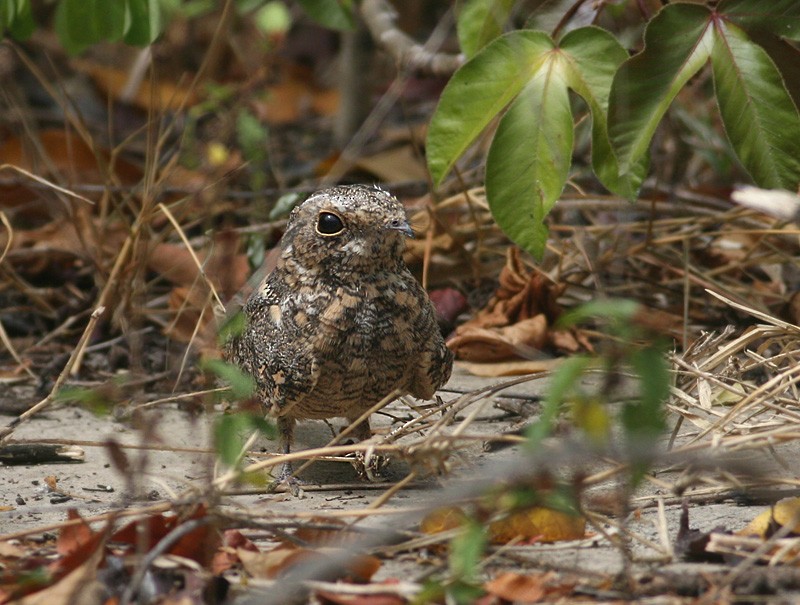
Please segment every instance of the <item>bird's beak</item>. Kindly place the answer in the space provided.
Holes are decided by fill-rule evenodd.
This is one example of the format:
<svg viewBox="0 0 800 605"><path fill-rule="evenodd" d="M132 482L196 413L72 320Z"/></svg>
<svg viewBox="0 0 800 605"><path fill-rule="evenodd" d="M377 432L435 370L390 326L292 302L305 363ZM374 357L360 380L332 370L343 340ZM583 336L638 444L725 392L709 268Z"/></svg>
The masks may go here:
<svg viewBox="0 0 800 605"><path fill-rule="evenodd" d="M407 220L393 220L388 224L388 228L390 229L399 231L411 239L415 237L413 230Z"/></svg>

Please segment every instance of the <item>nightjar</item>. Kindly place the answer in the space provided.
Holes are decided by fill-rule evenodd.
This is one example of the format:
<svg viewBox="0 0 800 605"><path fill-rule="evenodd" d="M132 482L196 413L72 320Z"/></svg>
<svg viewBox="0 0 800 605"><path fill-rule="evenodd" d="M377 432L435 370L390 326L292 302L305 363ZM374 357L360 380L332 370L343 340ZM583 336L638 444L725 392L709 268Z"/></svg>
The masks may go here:
<svg viewBox="0 0 800 605"><path fill-rule="evenodd" d="M427 400L449 379L454 358L440 334L430 299L403 262L404 237L413 236L403 206L395 197L378 188L363 186L338 186L315 193L293 210L280 245L280 256L276 266L247 301L243 310L246 320L243 332L228 343L226 356L254 378L266 411L277 418L284 454L289 452L296 420L343 417L353 421L394 391ZM369 420L358 426L354 434L362 439L370 436ZM291 478L291 465L287 462L282 469L280 480Z"/></svg>

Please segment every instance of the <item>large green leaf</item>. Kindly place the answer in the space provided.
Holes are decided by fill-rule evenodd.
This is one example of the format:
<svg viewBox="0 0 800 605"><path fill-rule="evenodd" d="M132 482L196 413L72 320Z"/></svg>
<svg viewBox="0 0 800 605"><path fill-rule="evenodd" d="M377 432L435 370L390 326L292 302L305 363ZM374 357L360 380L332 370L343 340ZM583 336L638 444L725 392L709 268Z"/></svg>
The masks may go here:
<svg viewBox="0 0 800 605"><path fill-rule="evenodd" d="M498 38L478 53L452 76L443 92L429 128L426 147L429 169L435 183L439 185L456 161L496 115L505 108L531 80L554 47L552 40L544 32L528 31L516 31Z"/></svg>
<svg viewBox="0 0 800 605"><path fill-rule="evenodd" d="M548 233L542 221L560 195L568 176L573 145L573 124L563 59L560 52L553 51L509 108L501 120L489 151L486 170L486 192L493 217L504 232L516 243L537 257L542 257Z"/></svg>
<svg viewBox="0 0 800 605"><path fill-rule="evenodd" d="M763 49L749 40L741 29L725 20L715 20L715 38L711 59L717 100L728 137L741 162L758 184L763 187L795 190L800 182L800 116L775 65Z"/></svg>
<svg viewBox="0 0 800 605"><path fill-rule="evenodd" d="M161 31L161 6L159 0L127 0L130 12L130 25L125 32L124 41L128 44L143 46L150 44L155 41Z"/></svg>
<svg viewBox="0 0 800 605"><path fill-rule="evenodd" d="M31 34L35 28L35 22L33 18L32 8L30 0L0 0L0 39L4 30L8 30L14 38L20 40L27 39Z"/></svg>
<svg viewBox="0 0 800 605"><path fill-rule="evenodd" d="M762 0L722 0L717 7L717 13L724 16L724 18L745 30L750 34L757 31L765 31L775 36L796 41L800 40L800 3L796 0L770 0L766 2Z"/></svg>
<svg viewBox="0 0 800 605"><path fill-rule="evenodd" d="M467 0L458 14L457 29L460 46L463 53L468 57L472 57L482 48L501 34L504 26L515 0Z"/></svg>
<svg viewBox="0 0 800 605"><path fill-rule="evenodd" d="M565 61L568 85L587 103L592 115L592 164L595 173L606 188L619 195L629 198L635 198L647 169L647 155L629 173L620 175L619 165L610 144L606 119L609 93L615 72L628 56L626 51L608 31L593 27L586 27L569 32L559 43Z"/></svg>
<svg viewBox="0 0 800 605"><path fill-rule="evenodd" d="M613 81L609 103L609 133L623 173L631 172L647 153L650 142L658 124L677 93L706 62L711 53L713 42L713 30L710 25L710 10L701 5L677 3L665 6L650 22L645 32L645 49L622 64Z"/></svg>
<svg viewBox="0 0 800 605"><path fill-rule="evenodd" d="M115 41L121 39L130 23L130 10L127 2L114 0L110 2L106 0L63 0L57 7L56 18L56 28L60 38L67 51L74 54L81 51L87 47L103 40Z"/></svg>

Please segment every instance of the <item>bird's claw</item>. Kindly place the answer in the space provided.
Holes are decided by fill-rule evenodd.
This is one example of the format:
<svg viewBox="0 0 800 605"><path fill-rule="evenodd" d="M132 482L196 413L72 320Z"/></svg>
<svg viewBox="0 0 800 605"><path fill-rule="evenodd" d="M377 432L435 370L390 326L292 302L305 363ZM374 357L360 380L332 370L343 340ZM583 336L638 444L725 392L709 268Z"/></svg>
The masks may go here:
<svg viewBox="0 0 800 605"><path fill-rule="evenodd" d="M370 451L364 452L359 451L353 453L351 463L358 475L359 479L371 482L378 482L385 481L382 472L389 462L389 458L380 454L375 454Z"/></svg>
<svg viewBox="0 0 800 605"><path fill-rule="evenodd" d="M267 490L268 493L273 493L282 486L285 486L287 490L291 493L293 497L303 497L304 493L301 486L305 483L294 475L292 467L290 463L285 463L282 467L280 472L277 478L268 485Z"/></svg>

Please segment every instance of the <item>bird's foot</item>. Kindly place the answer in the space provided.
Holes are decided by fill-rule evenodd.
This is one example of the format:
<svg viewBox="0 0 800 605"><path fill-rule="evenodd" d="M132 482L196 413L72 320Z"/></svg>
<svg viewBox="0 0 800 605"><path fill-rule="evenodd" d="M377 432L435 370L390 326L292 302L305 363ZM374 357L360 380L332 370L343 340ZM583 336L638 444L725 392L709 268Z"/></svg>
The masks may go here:
<svg viewBox="0 0 800 605"><path fill-rule="evenodd" d="M282 465L281 470L278 476L267 488L267 493L272 493L282 486L285 486L288 491L295 497L304 497L304 493L302 489L303 481L293 475L293 469L291 463L287 462Z"/></svg>
<svg viewBox="0 0 800 605"><path fill-rule="evenodd" d="M389 458L385 456L368 451L364 452L359 451L352 454L352 459L351 463L358 475L359 479L371 482L380 482L386 480L381 473L389 463Z"/></svg>

